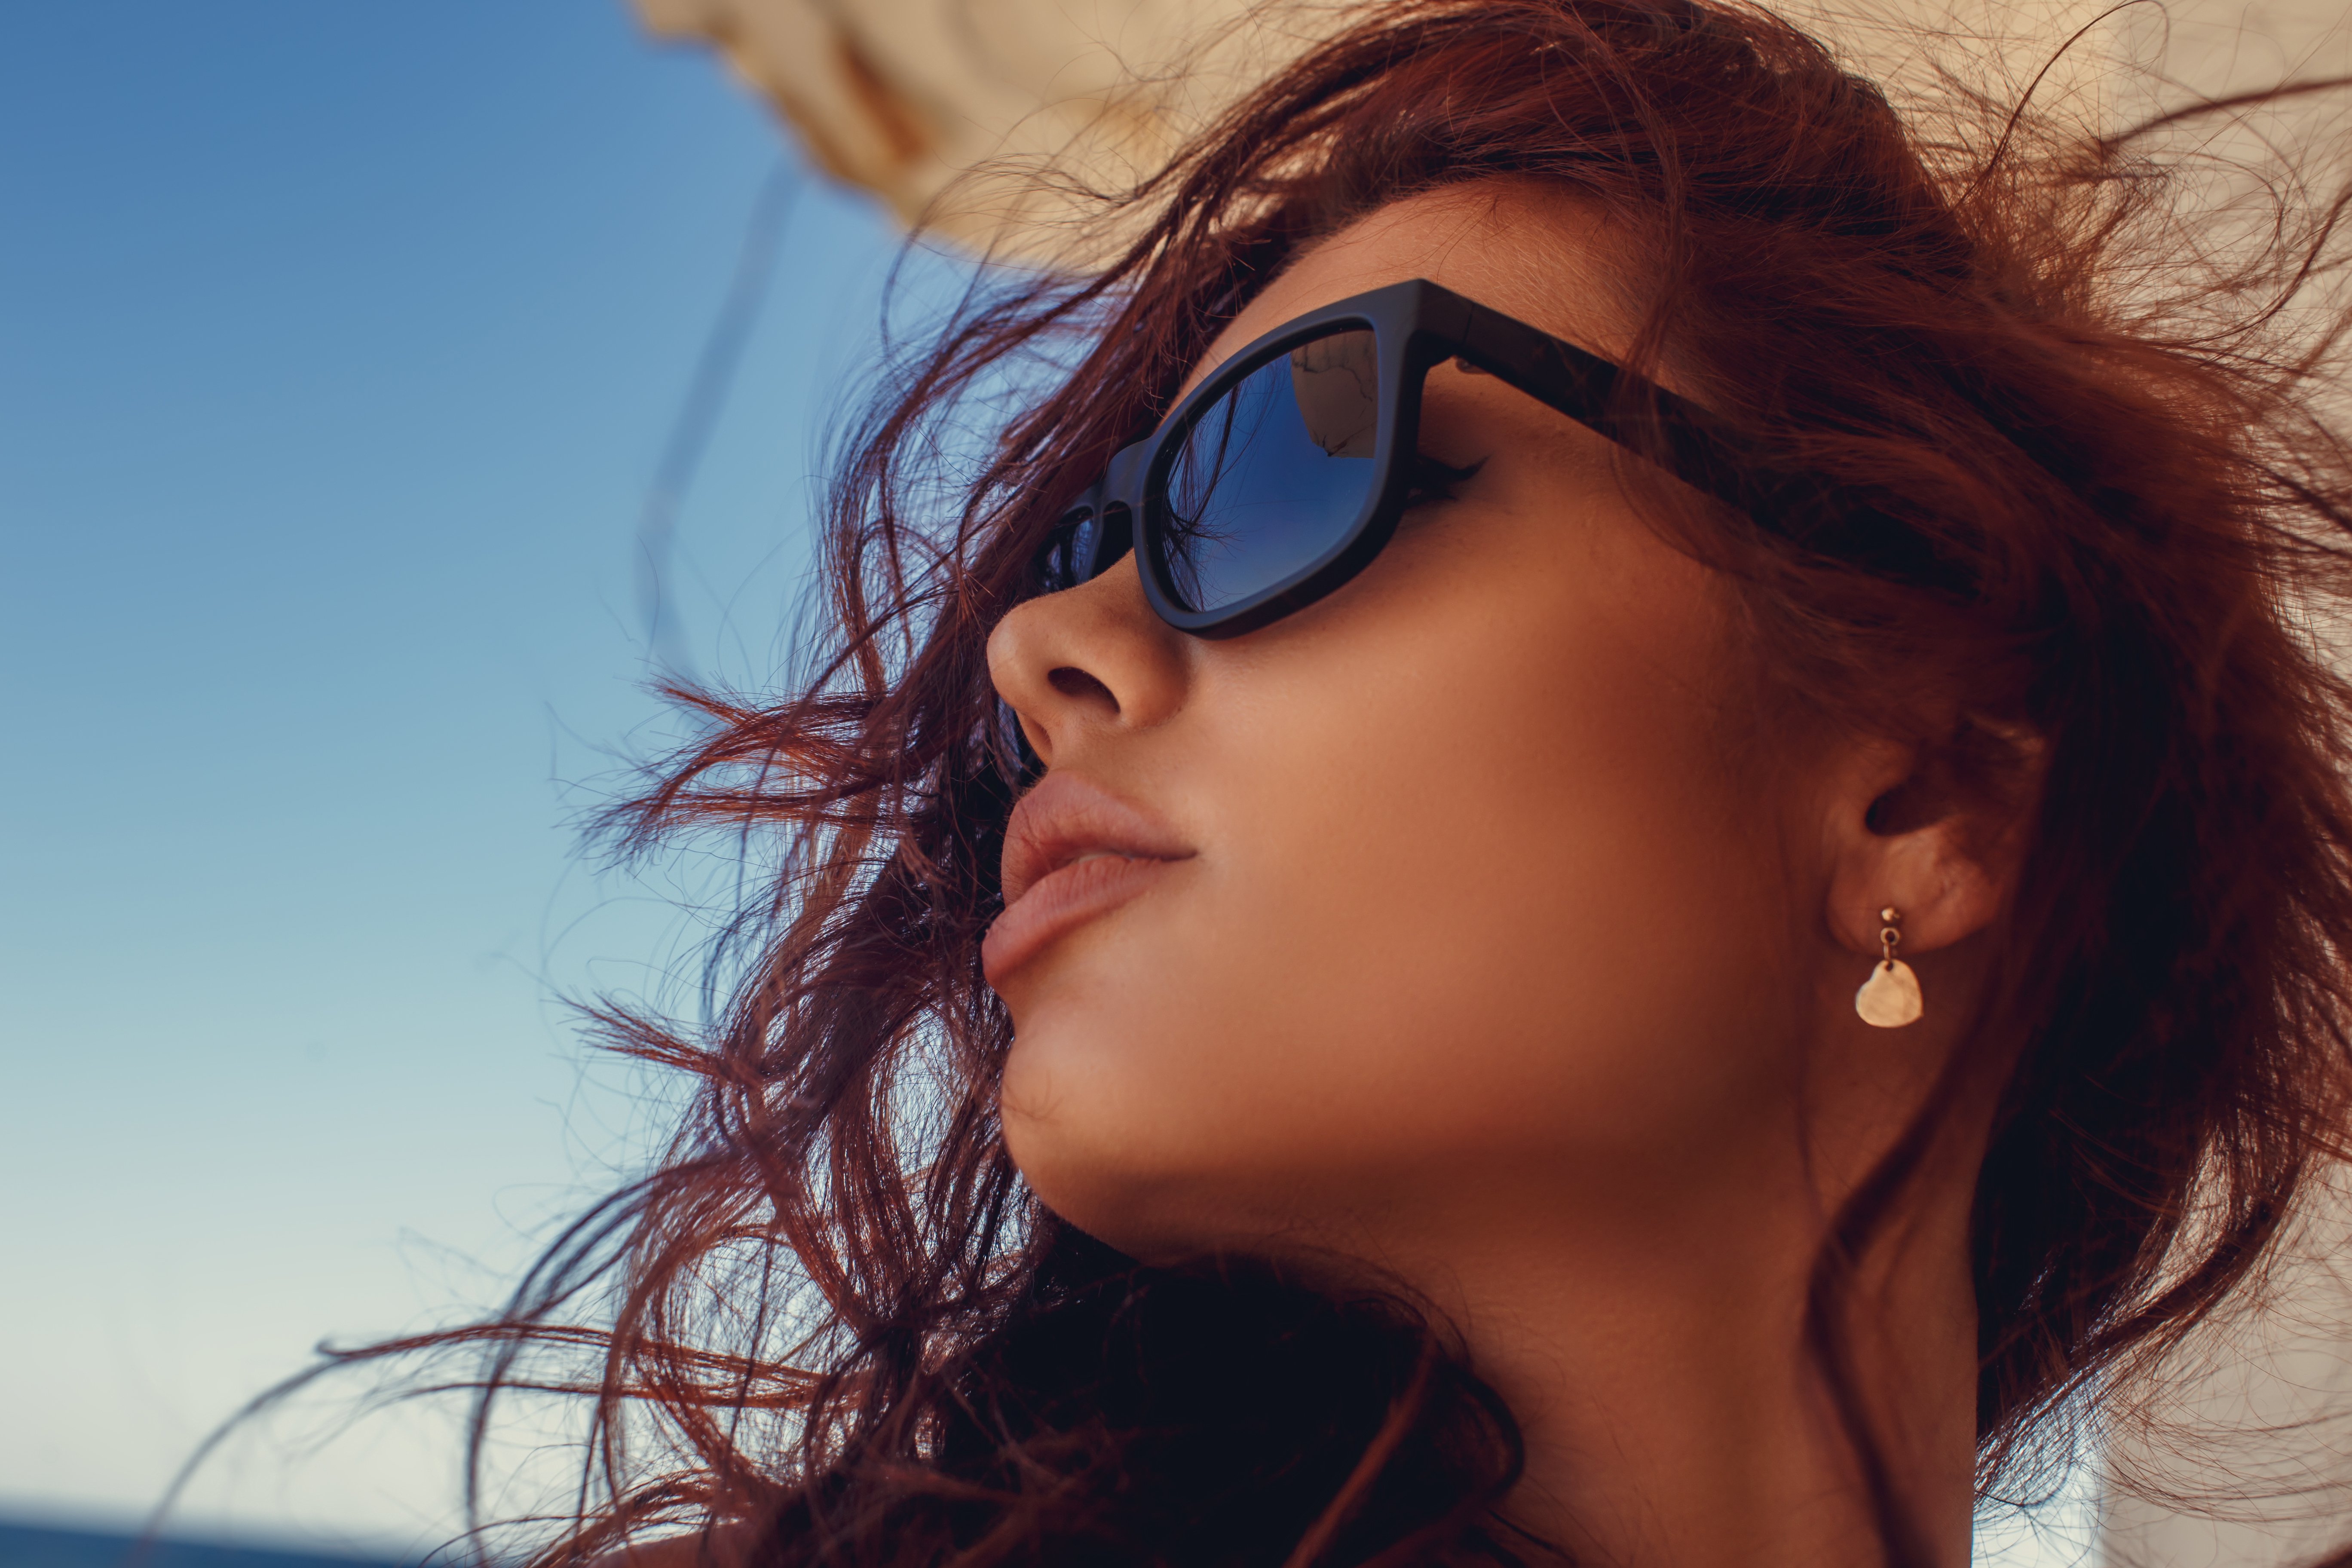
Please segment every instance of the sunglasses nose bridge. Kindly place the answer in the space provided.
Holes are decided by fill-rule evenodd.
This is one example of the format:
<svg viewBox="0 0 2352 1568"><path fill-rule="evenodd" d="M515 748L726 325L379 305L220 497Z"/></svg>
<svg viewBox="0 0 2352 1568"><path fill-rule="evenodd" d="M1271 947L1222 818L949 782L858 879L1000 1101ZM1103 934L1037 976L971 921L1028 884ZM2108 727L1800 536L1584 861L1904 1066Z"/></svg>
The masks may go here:
<svg viewBox="0 0 2352 1568"><path fill-rule="evenodd" d="M1140 509L1140 489L1155 438L1148 438L1115 452L1087 500L1096 520L1091 559L1081 569L1087 581L1109 569L1133 548L1136 531L1134 521Z"/></svg>
<svg viewBox="0 0 2352 1568"><path fill-rule="evenodd" d="M1131 515L1140 510L1140 490L1157 439L1155 436L1130 445L1115 453L1107 465L1097 493L1096 503L1105 512L1118 507Z"/></svg>
<svg viewBox="0 0 2352 1568"><path fill-rule="evenodd" d="M1093 558L1086 574L1089 580L1109 570L1132 549L1134 538L1132 513L1126 502L1111 500L1105 502L1097 515L1097 531Z"/></svg>

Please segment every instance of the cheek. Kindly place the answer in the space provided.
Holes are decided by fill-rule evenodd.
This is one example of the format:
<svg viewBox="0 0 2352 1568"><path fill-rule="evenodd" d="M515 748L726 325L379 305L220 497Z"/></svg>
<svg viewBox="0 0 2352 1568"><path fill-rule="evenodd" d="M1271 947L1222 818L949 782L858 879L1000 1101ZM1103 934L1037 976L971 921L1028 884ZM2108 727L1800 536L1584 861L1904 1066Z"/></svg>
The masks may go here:
<svg viewBox="0 0 2352 1568"><path fill-rule="evenodd" d="M1312 824L1252 836L1250 865L1267 868L1249 936L1222 943L1274 1035L1317 1045L1288 1058L1319 1082L1331 1110L1318 1124L1335 1139L1378 1125L1401 1152L1449 1159L1502 1147L1621 1162L1673 1148L1755 1085L1752 1016L1772 954L1757 938L1775 925L1758 907L1771 858L1721 769L1714 671L1688 652L1714 645L1699 595L1633 591L1667 587L1620 571L1580 579L1620 593L1485 594L1486 636L1412 638L1381 659L1377 725L1337 697L1316 705L1284 784L1263 781L1253 794L1252 826L1275 823L1286 798L1312 802ZM1279 950L1288 963L1252 962Z"/></svg>
<svg viewBox="0 0 2352 1568"><path fill-rule="evenodd" d="M1292 1222L1298 1211L1514 1172L1552 1181L1655 1165L1696 1180L1781 1089L1785 1060L1764 1020L1780 1017L1774 856L1722 761L1717 620L1697 570L1638 533L1595 542L1538 533L1474 578L1402 539L1353 595L1205 676L1171 763L1210 846L1181 884L1103 924L1024 1007L1005 1089L1008 1140L1042 1199L1081 1224L1135 1249L1235 1224Z"/></svg>

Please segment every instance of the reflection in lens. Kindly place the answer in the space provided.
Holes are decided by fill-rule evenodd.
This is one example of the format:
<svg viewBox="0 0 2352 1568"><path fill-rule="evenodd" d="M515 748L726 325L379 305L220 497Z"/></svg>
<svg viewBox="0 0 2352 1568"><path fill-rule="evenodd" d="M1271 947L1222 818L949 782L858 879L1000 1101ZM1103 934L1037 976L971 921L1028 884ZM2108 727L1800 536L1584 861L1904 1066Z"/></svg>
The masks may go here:
<svg viewBox="0 0 2352 1568"><path fill-rule="evenodd" d="M1254 371L1202 414L1187 433L1168 476L1163 558L1175 595L1191 610L1216 611L1274 586L1328 555L1358 521L1373 493L1378 414L1377 350L1371 331L1339 331L1308 342Z"/></svg>

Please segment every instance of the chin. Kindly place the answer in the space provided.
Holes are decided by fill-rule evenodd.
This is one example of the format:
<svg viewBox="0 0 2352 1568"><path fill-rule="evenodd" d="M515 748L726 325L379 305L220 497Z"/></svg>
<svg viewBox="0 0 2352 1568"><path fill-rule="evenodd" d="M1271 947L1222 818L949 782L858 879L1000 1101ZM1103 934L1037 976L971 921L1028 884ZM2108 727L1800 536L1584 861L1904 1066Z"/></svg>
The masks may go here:
<svg viewBox="0 0 2352 1568"><path fill-rule="evenodd" d="M1174 1227L1165 1211L1173 1184L1168 1175L1139 1170L1132 1142L1087 1136L1064 1100L1051 1114L1023 1108L1015 1074L1010 1070L1001 1109L1003 1133L1008 1153L1033 1195L1055 1215L1102 1242L1143 1261L1157 1261L1171 1247Z"/></svg>
<svg viewBox="0 0 2352 1568"><path fill-rule="evenodd" d="M1161 1117L1150 1140L1118 1118L1087 1115L1064 1094L1045 1112L1020 1096L1020 1075L1009 1068L1000 1112L1006 1150L1033 1195L1059 1218L1141 1263L1168 1266L1244 1243L1253 1228L1237 1219L1248 1204L1234 1202L1233 1161L1216 1161L1201 1142L1188 1140L1190 1159L1165 1142L1171 1121Z"/></svg>

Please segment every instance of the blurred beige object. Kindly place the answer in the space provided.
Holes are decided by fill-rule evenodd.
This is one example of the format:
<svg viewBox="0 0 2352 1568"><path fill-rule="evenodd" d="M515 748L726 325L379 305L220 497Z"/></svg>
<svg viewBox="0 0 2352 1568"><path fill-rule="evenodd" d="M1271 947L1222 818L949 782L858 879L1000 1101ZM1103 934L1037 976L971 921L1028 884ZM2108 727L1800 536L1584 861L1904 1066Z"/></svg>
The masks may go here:
<svg viewBox="0 0 2352 1568"><path fill-rule="evenodd" d="M1058 226L1086 210L1062 182L1117 189L1160 167L1188 132L1318 36L1336 8L1313 3L1253 5L1244 0L635 0L642 19L656 33L714 43L738 75L778 109L828 173L879 194L898 216L986 248L1055 252Z"/></svg>
<svg viewBox="0 0 2352 1568"><path fill-rule="evenodd" d="M2268 1279L2193 1334L2157 1372L2109 1402L2102 1541L2105 1562L2129 1568L2285 1568L2352 1544L2352 1193L2339 1172L2326 1191L2308 1205Z"/></svg>
<svg viewBox="0 0 2352 1568"><path fill-rule="evenodd" d="M633 0L654 33L714 44L738 76L782 113L822 166L837 177L878 194L899 216L999 255L1072 257L1070 222L1088 215L1079 190L1122 188L1151 171L1221 108L1280 68L1354 10L1338 0ZM1790 0L1785 13L1827 37L1868 75L1932 84L1938 65L1963 57L1970 68L2013 83L2030 79L2069 35L2108 10L2108 0ZM2077 102L2107 55L2104 33L2067 55L2039 97L2044 104Z"/></svg>

